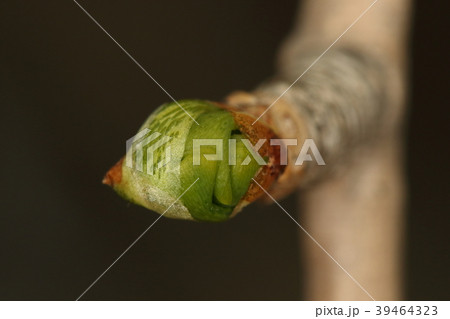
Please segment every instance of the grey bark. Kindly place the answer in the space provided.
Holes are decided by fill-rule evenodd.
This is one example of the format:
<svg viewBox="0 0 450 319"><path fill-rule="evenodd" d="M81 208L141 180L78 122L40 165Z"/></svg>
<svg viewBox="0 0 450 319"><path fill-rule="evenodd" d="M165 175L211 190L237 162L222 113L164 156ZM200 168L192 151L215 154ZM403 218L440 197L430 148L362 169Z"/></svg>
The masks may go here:
<svg viewBox="0 0 450 319"><path fill-rule="evenodd" d="M273 127L282 138L313 139L327 164L323 167L310 162L300 167L293 165L302 143L290 149L288 169L271 191L279 199L300 186L302 200L299 221L311 234L375 299L402 299L402 263L404 186L402 164L402 127L405 105L408 27L410 11L410 0L380 0L326 53L260 119ZM279 73L250 94L239 92L229 96L228 102L257 116L261 115L314 61L373 2L356 0L307 0L300 9L296 25L280 52ZM301 233L306 275L305 295L307 299L331 299L335 300L370 299L368 295L314 243Z"/></svg>

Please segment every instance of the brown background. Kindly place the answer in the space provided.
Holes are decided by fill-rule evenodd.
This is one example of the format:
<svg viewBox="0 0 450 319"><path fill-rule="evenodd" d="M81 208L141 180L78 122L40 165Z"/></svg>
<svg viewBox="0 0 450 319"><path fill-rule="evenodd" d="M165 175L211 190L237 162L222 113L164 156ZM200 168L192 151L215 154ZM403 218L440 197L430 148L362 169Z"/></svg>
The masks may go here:
<svg viewBox="0 0 450 319"><path fill-rule="evenodd" d="M4 1L0 2L0 98L2 118L0 229L0 299L13 300L74 300L157 218L156 214L125 202L100 183L104 173L124 152L125 142L154 108L169 99L72 1ZM298 227L277 207L254 205L236 218L224 224L196 223L162 219L85 295L84 299L152 300L241 299L301 299L301 260L297 240L300 235ZM296 1L242 1L92 1L79 1L175 98L203 98L218 100L233 89L249 90L273 73L276 49L292 25ZM450 27L442 1L417 1L411 51L412 59L410 122L408 132L408 162L406 166L410 190L409 211L406 223L408 232L405 274L408 299L449 299L450 276L448 164L450 160L448 145L448 31ZM281 202L289 212L296 214L296 195Z"/></svg>

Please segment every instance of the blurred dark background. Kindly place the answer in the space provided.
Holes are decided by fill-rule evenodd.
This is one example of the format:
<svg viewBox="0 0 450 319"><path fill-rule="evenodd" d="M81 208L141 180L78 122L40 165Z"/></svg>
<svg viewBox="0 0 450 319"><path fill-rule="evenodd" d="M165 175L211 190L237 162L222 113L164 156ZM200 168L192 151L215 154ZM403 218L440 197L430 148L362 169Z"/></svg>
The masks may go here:
<svg viewBox="0 0 450 319"><path fill-rule="evenodd" d="M0 93L2 133L0 224L0 300L74 300L157 218L157 214L127 203L100 182L104 173L124 152L126 139L131 137L152 109L170 99L71 1L4 1L0 2ZM83 299L158 300L226 299L237 300L293 300L301 298L301 262L298 244L299 228L276 206L254 205L230 222L219 224L185 222L163 218L85 295ZM218 100L234 89L249 90L273 73L276 50L292 26L297 2L292 0L279 2L265 0L227 1L79 1L175 98L203 98ZM412 68L406 169L410 188L407 219L407 259L405 265L407 299L450 299L449 206L449 148L448 43L446 33L450 25L441 1L416 1L411 47ZM296 213L296 197L292 196L281 203L290 213Z"/></svg>

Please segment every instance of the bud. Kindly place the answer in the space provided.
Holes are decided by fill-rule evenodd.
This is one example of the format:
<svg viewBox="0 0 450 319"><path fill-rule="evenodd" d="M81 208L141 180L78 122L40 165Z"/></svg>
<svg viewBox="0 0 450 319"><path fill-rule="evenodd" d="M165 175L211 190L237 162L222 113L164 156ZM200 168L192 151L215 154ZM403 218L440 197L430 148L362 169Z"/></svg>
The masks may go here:
<svg viewBox="0 0 450 319"><path fill-rule="evenodd" d="M245 206L264 194L257 184L253 182L253 178L267 190L284 169L279 163L279 148L270 145L269 140L276 137L272 130L258 122L252 125L254 118L243 113L235 112L223 104L199 100L183 100L176 103L163 104L147 119L133 139L127 140L127 154L106 173L103 183L111 186L120 196L134 203L155 211L167 217L185 219L208 221L224 221L233 216ZM249 150L249 145L258 146ZM266 139L267 143L262 143L261 139Z"/></svg>

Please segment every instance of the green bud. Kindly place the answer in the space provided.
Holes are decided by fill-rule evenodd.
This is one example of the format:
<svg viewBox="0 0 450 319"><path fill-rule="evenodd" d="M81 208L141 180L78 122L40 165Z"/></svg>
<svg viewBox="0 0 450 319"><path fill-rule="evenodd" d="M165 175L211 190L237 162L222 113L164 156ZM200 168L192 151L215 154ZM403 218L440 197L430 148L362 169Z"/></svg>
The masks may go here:
<svg viewBox="0 0 450 319"><path fill-rule="evenodd" d="M259 181L267 186L274 180L281 170L274 159L274 152L269 146L261 147L260 154L268 161L270 165L259 164L242 140L249 139L253 146L259 138L270 138L274 134L268 129L257 125L251 127L252 118L246 115L233 112L216 103L199 100L183 100L176 103L170 103L160 106L145 122L139 130L125 157L108 172L103 182L111 185L117 193L129 201L155 211L167 217L208 221L223 221L228 219L244 206L261 195L251 179L259 177ZM183 196L176 200L184 192Z"/></svg>

